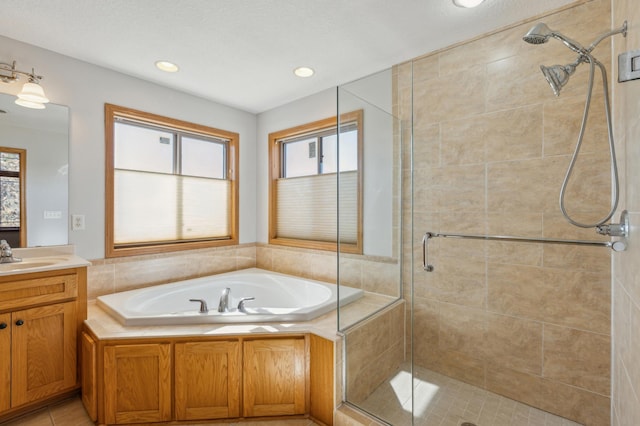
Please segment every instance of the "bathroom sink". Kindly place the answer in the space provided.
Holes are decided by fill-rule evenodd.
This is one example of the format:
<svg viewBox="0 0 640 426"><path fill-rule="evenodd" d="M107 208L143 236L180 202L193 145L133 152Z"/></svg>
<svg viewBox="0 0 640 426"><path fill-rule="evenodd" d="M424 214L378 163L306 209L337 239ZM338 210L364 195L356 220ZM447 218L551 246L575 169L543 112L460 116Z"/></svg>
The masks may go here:
<svg viewBox="0 0 640 426"><path fill-rule="evenodd" d="M21 269L37 268L41 267L52 266L60 261L48 260L50 261L27 261L12 263L8 263L0 264L0 271L23 270Z"/></svg>
<svg viewBox="0 0 640 426"><path fill-rule="evenodd" d="M38 258L23 258L23 260L19 262L9 263L0 263L0 272L16 271L21 270L46 267L52 266L62 262L68 261L68 257L42 257Z"/></svg>

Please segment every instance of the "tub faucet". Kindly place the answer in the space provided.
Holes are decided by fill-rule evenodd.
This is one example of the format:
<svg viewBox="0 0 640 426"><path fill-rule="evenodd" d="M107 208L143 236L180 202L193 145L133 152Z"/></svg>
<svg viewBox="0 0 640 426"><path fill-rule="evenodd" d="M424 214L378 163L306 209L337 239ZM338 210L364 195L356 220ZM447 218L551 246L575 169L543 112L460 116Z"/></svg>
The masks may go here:
<svg viewBox="0 0 640 426"><path fill-rule="evenodd" d="M218 312L229 312L229 300L230 288L226 288L222 290L218 307Z"/></svg>
<svg viewBox="0 0 640 426"><path fill-rule="evenodd" d="M23 259L13 257L12 249L6 240L2 239L4 240L0 240L0 263L10 263L19 262Z"/></svg>

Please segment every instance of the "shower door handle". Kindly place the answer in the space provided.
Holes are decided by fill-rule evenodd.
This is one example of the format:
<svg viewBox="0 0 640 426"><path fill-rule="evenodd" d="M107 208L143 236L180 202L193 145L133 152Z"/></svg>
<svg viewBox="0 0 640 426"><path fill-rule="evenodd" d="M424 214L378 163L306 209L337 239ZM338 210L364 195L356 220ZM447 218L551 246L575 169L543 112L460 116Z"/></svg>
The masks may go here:
<svg viewBox="0 0 640 426"><path fill-rule="evenodd" d="M428 257L427 253L428 249L428 240L432 238L433 234L429 232L428 232L424 234L422 241L422 259L423 269L428 272L432 272L434 269L433 265L428 264Z"/></svg>

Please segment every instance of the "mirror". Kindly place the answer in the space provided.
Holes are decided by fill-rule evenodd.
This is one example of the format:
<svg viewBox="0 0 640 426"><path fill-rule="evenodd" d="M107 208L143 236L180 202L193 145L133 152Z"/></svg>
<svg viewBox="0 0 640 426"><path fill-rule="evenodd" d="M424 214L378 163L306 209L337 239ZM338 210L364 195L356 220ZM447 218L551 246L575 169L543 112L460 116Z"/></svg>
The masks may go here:
<svg viewBox="0 0 640 426"><path fill-rule="evenodd" d="M19 150L26 160L24 170L20 171L24 182L22 220L17 219L21 215L19 197L11 193L19 185L2 179L2 170L0 170L0 237L6 239L14 247L30 247L68 244L68 163L69 113L68 107L54 104L47 104L44 110L36 110L19 106L14 103L15 95L0 94L0 152ZM0 169L11 169L15 172L15 166L7 166L6 160L4 165L0 161ZM19 236L22 232L23 238Z"/></svg>

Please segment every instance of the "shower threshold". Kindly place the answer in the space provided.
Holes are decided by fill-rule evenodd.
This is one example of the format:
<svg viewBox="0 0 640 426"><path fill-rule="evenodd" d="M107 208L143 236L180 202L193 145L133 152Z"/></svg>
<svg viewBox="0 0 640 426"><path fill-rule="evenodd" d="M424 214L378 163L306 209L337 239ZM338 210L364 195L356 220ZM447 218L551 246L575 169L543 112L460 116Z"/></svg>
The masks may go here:
<svg viewBox="0 0 640 426"><path fill-rule="evenodd" d="M415 400L413 402L415 414L414 425L423 426L457 426L468 423L478 426L513 425L524 426L581 426L580 424L535 408L421 367L414 367ZM412 425L411 376L410 364L407 363L394 375L381 385L365 400L355 405L394 426Z"/></svg>

